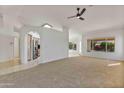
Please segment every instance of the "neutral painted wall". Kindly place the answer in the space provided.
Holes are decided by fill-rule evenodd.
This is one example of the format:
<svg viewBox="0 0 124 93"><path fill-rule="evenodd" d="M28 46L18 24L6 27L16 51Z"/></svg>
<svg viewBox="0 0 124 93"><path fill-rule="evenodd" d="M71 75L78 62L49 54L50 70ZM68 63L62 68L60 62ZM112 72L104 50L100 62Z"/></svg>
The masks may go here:
<svg viewBox="0 0 124 93"><path fill-rule="evenodd" d="M13 53L14 49L13 51L14 41L14 37L6 35L1 35L0 33L0 62L3 62L8 61L13 59L13 55L14 55Z"/></svg>
<svg viewBox="0 0 124 93"><path fill-rule="evenodd" d="M102 58L116 60L124 60L124 32L123 28L116 28L112 27L114 28L103 29L96 31L89 32L83 33L82 40L82 55L87 56ZM101 52L97 51L87 52L87 39L100 38L102 37L115 37L115 52L109 53L111 52Z"/></svg>
<svg viewBox="0 0 124 93"><path fill-rule="evenodd" d="M41 43L42 47L42 51L41 52L43 57L42 62L48 62L64 58L67 58L68 56L68 31L64 31L64 29L61 33L61 31L53 30L45 30L44 32L43 30Z"/></svg>
<svg viewBox="0 0 124 93"><path fill-rule="evenodd" d="M65 27L64 26L62 31L60 31L52 29L43 28L39 27L33 27L31 26L27 27L27 26L23 28L22 29L20 32L20 53L21 63L26 64L24 63L28 63L27 58L27 41L26 34L31 31L38 32L40 36L40 43L41 47L40 52L40 63L43 63L52 61L60 59L67 58L68 56L68 29Z"/></svg>
<svg viewBox="0 0 124 93"><path fill-rule="evenodd" d="M14 27L12 26L8 26L6 23L6 22L10 22L10 24L12 24L11 21L7 21L7 19L5 23L4 16L1 14L0 15L0 62L5 62L13 59L13 58L18 56L18 53L17 53L19 45L18 47L18 41L13 39L15 38L13 37L17 37L18 39L19 35L17 32L14 32ZM16 50L14 52L14 48L15 46Z"/></svg>
<svg viewBox="0 0 124 93"><path fill-rule="evenodd" d="M14 58L19 58L19 37L14 37Z"/></svg>

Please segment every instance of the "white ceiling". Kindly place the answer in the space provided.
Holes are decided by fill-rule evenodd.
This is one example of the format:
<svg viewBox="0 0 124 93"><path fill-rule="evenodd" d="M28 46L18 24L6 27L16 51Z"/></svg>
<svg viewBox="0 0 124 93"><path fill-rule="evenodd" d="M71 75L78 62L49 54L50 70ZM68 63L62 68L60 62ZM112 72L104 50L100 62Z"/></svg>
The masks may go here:
<svg viewBox="0 0 124 93"><path fill-rule="evenodd" d="M17 6L19 5L13 6L9 6L5 5L7 6L0 6L0 9L1 13L4 17L4 19L7 25L11 24L19 28L20 27L25 24L28 25L40 26L41 25L45 23L48 23L54 26L54 28L62 29L61 28L61 27L66 25L67 26L72 30L70 31L80 32L93 31L97 29L100 29L115 26L122 25L124 22L123 18L124 14L123 12L124 8L124 6L111 6L113 5L105 6L107 5L99 6L95 5L91 7L92 6L80 5L53 5L49 6L43 5L35 5ZM74 15L77 13L76 8L79 7L82 9L85 7L87 9L83 16L81 16L85 18L85 20L83 21L75 18L71 19L67 19L67 17Z"/></svg>

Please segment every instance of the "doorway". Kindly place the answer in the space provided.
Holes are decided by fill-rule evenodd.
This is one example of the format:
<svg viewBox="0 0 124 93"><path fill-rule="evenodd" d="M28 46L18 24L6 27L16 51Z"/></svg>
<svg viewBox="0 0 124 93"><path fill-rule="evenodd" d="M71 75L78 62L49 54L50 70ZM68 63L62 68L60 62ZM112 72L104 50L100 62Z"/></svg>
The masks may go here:
<svg viewBox="0 0 124 93"><path fill-rule="evenodd" d="M81 51L82 45L81 41L82 37L81 34L77 32L77 33L74 32L70 30L69 33L69 54L68 52L69 55L67 56L71 57L80 56L81 54L81 53L82 49Z"/></svg>
<svg viewBox="0 0 124 93"><path fill-rule="evenodd" d="M30 61L28 62L33 61L39 58L40 56L40 37L39 33L31 31L31 33L30 31L27 35L27 60Z"/></svg>

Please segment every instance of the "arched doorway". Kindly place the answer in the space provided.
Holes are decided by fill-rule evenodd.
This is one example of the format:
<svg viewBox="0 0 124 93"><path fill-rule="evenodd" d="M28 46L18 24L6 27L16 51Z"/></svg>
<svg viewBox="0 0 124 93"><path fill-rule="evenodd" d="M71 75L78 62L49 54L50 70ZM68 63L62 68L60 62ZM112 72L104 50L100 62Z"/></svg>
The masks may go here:
<svg viewBox="0 0 124 93"><path fill-rule="evenodd" d="M40 47L39 45L40 51L40 57L38 57L39 61L38 59L38 63L42 62L41 56L42 58L41 49L41 45L42 31L43 29L40 27L24 26L26 27L23 27L20 31L20 57L21 61L20 59L21 63L21 64L25 64L30 63L28 62L34 61L33 58L31 60L31 61L27 61L29 60L28 57L28 34L34 32L32 33L36 33L39 34L40 38L39 37L40 41ZM31 55L29 56L33 57Z"/></svg>
<svg viewBox="0 0 124 93"><path fill-rule="evenodd" d="M35 61L38 62L39 57L40 59L40 37L39 33L34 31L31 31L26 34L27 38L27 61L30 62L35 62ZM36 61L36 60L37 60L37 61Z"/></svg>

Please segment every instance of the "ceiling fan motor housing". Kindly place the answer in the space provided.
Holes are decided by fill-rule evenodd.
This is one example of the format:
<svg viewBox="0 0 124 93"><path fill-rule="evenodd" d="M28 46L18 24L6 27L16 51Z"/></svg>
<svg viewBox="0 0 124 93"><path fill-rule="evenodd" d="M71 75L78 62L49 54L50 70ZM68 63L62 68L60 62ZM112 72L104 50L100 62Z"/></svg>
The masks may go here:
<svg viewBox="0 0 124 93"><path fill-rule="evenodd" d="M81 8L77 8L78 12L80 9Z"/></svg>

